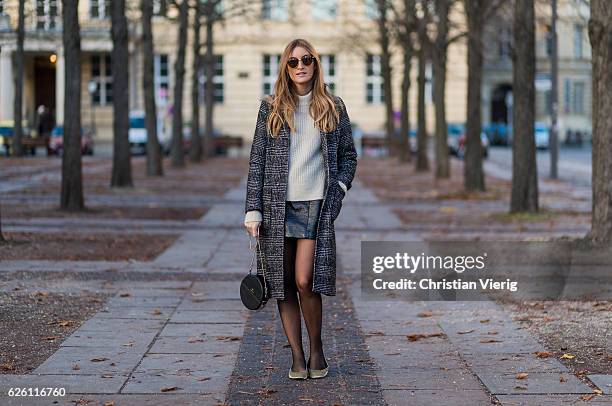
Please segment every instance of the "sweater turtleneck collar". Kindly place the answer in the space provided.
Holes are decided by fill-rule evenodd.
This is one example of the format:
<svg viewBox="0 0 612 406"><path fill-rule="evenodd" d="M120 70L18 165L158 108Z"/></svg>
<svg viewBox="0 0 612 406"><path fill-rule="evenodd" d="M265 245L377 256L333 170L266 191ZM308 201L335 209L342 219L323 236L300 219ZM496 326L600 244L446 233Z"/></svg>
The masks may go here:
<svg viewBox="0 0 612 406"><path fill-rule="evenodd" d="M305 106L309 105L310 102L312 97L312 90L310 90L307 94L303 95L297 95L298 97L298 104L301 106Z"/></svg>

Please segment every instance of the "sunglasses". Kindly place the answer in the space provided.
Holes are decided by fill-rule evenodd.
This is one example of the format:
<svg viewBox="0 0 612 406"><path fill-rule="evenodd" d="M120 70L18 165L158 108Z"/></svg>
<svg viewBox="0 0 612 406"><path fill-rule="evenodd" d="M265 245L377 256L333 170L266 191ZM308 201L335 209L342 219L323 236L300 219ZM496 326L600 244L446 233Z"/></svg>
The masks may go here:
<svg viewBox="0 0 612 406"><path fill-rule="evenodd" d="M313 60L314 62L316 58L311 55L305 55L300 58L304 66L308 66L312 64ZM298 67L299 62L299 58L292 57L288 59L287 63L290 67L294 69Z"/></svg>

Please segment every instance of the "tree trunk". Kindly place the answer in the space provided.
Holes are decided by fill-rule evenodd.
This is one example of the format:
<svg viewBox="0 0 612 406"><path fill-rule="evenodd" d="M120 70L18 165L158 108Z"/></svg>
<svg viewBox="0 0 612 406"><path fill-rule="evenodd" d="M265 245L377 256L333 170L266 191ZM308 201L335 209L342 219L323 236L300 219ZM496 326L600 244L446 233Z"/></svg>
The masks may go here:
<svg viewBox="0 0 612 406"><path fill-rule="evenodd" d="M433 88L433 95L435 110L435 157L436 161L435 176L438 179L450 177L450 168L447 137L447 126L445 104L446 76L448 29L449 0L436 0L436 13L438 18L436 39L433 48L432 56L434 81Z"/></svg>
<svg viewBox="0 0 612 406"><path fill-rule="evenodd" d="M65 114L64 121L61 194L60 205L61 209L74 211L83 210L84 206L82 179L81 134L81 59L80 30L78 18L78 0L63 0L62 14L63 20L63 41L65 61L65 89L64 110Z"/></svg>
<svg viewBox="0 0 612 406"><path fill-rule="evenodd" d="M161 149L158 138L157 127L157 111L154 78L154 48L151 22L153 11L153 5L151 1L147 0L141 0L142 23L143 37L143 90L145 109L145 123L147 134L147 143L146 170L147 176L163 176L163 169Z"/></svg>
<svg viewBox="0 0 612 406"><path fill-rule="evenodd" d="M410 126L409 103L409 92L411 84L410 73L411 75L411 61L413 53L412 45L409 41L409 39L405 39L402 44L403 52L403 73L401 89L401 152L399 157L401 162L412 162L412 154L410 148Z"/></svg>
<svg viewBox="0 0 612 406"><path fill-rule="evenodd" d="M481 140L481 97L483 54L482 31L484 22L483 18L487 0L466 0L465 4L468 23L468 84L466 136L464 162L464 188L469 191L485 191L485 183L482 158L483 154Z"/></svg>
<svg viewBox="0 0 612 406"><path fill-rule="evenodd" d="M418 53L418 77L417 81L418 85L417 116L417 148L416 171L429 171L429 164L427 154L427 141L426 118L425 93L425 76L426 54L423 43Z"/></svg>
<svg viewBox="0 0 612 406"><path fill-rule="evenodd" d="M2 232L2 228L1 213L1 205L0 208L0 243L2 243L6 242L6 240Z"/></svg>
<svg viewBox="0 0 612 406"><path fill-rule="evenodd" d="M128 135L129 129L129 65L127 20L125 14L125 0L112 0L111 5L111 28L113 47L111 57L112 63L113 85L113 136L114 140L113 163L111 187L129 187L133 186L131 170L131 161L129 139Z"/></svg>
<svg viewBox="0 0 612 406"><path fill-rule="evenodd" d="M25 0L19 0L18 7L17 46L14 56L13 77L15 91L14 96L14 123L12 145L12 152L14 156L23 156L22 136L23 138L22 117L23 89L24 63L24 48L25 26Z"/></svg>
<svg viewBox="0 0 612 406"><path fill-rule="evenodd" d="M512 154L512 184L510 212L538 212L538 192L534 132L535 98L534 82L535 78L535 35L534 0L516 0L514 20L514 36L515 58L513 66L513 131Z"/></svg>
<svg viewBox="0 0 612 406"><path fill-rule="evenodd" d="M182 0L179 6L179 28L177 50L177 58L174 66L175 70L174 100L173 113L172 140L171 161L173 167L184 167L185 163L184 159L183 136L183 119L182 115L184 78L185 74L185 58L187 42L187 35L189 11L189 5L187 0Z"/></svg>
<svg viewBox="0 0 612 406"><path fill-rule="evenodd" d="M214 127L213 117L214 107L214 84L213 80L215 68L213 33L213 20L211 16L215 9L210 10L212 6L208 5L208 10L206 20L206 49L204 65L206 80L205 92L204 96L205 100L205 148L206 156L209 157L214 156L215 152L215 147L213 131Z"/></svg>
<svg viewBox="0 0 612 406"><path fill-rule="evenodd" d="M193 162L200 162L202 157L202 143L200 135L200 100L199 96L200 90L199 76L201 67L201 55L200 48L201 44L200 40L202 5L196 2L195 9L195 13L193 29L194 38L193 45L193 56L192 81L191 91L192 107L192 126L191 131L192 133L190 149L190 157Z"/></svg>
<svg viewBox="0 0 612 406"><path fill-rule="evenodd" d="M592 225L587 237L595 242L602 242L609 243L612 239L612 175L612 110L612 27L610 23L612 19L612 4L607 0L591 0L591 14L589 22L589 36L592 47L593 79L593 94L592 98L593 112L592 160Z"/></svg>
<svg viewBox="0 0 612 406"><path fill-rule="evenodd" d="M394 156L398 155L398 144L394 126L392 87L392 71L390 61L391 57L389 47L389 33L387 25L387 13L388 9L387 0L377 0L378 17L377 21L379 36L379 42L381 50L381 70L383 78L383 85L385 109L385 126L388 150L389 156Z"/></svg>

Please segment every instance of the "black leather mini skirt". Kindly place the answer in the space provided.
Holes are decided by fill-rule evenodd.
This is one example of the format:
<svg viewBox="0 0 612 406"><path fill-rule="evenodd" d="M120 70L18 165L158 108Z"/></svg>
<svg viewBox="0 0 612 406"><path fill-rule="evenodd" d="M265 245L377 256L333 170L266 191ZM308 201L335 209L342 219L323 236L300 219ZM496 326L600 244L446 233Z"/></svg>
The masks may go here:
<svg viewBox="0 0 612 406"><path fill-rule="evenodd" d="M318 200L294 201L286 201L285 214L285 237L316 239L316 234L319 214L322 202L322 198Z"/></svg>

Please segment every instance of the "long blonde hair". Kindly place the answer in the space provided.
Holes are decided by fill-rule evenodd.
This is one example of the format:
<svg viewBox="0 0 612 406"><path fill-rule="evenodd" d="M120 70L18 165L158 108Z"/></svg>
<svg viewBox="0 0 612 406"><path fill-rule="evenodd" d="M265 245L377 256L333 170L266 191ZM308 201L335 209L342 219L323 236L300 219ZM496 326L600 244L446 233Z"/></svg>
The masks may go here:
<svg viewBox="0 0 612 406"><path fill-rule="evenodd" d="M339 113L334 102L332 94L328 91L325 83L319 54L311 44L306 39L293 39L286 47L281 56L278 76L274 88L274 94L266 98L272 106L267 121L267 130L272 137L277 138L283 125L287 123L291 131L295 132L294 113L298 103L298 98L295 86L289 75L287 62L296 47L304 47L315 59L315 64L312 80L312 97L309 108L309 112L314 121L317 128L324 132L329 132L335 129L339 121Z"/></svg>

